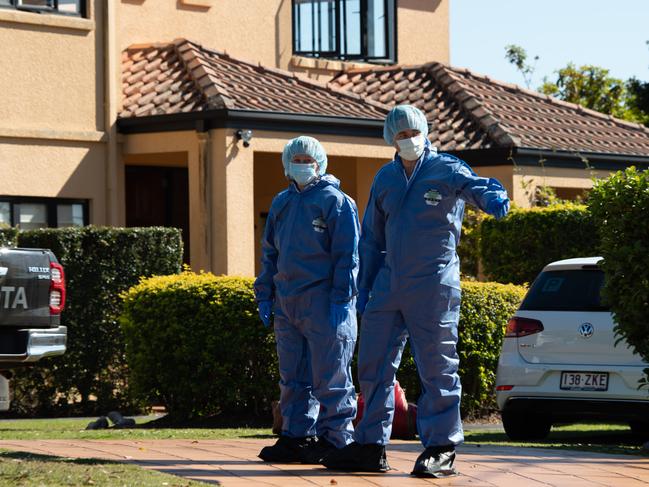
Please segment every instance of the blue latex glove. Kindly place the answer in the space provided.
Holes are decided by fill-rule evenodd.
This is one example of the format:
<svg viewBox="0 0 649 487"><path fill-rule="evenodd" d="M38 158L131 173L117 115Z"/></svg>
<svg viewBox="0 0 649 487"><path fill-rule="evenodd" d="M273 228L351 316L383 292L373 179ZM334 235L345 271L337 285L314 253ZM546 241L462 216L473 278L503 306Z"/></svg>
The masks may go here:
<svg viewBox="0 0 649 487"><path fill-rule="evenodd" d="M271 322L270 317L271 319L272 305L272 301L268 300L258 301L258 308L259 316L265 327L269 327Z"/></svg>
<svg viewBox="0 0 649 487"><path fill-rule="evenodd" d="M357 296L356 309L358 313L362 315L369 300L369 296L370 292L369 289L360 289Z"/></svg>
<svg viewBox="0 0 649 487"><path fill-rule="evenodd" d="M347 318L349 313L350 307L350 303L342 303L340 304L332 303L330 307L330 323L333 329L337 329L339 325L343 323Z"/></svg>
<svg viewBox="0 0 649 487"><path fill-rule="evenodd" d="M489 202L487 208L487 212L492 215L499 220L505 217L509 211L510 207L510 202L509 198L503 198L499 197Z"/></svg>

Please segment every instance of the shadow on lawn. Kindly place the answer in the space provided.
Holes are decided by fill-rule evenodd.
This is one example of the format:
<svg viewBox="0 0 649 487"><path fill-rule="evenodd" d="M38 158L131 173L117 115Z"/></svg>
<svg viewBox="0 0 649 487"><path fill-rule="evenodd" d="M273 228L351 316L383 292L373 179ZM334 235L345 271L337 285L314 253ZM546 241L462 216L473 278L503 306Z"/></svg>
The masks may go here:
<svg viewBox="0 0 649 487"><path fill-rule="evenodd" d="M157 419L136 425L136 428L145 429L182 429L187 428L210 429L230 429L234 428L263 429L270 429L272 426L272 417L261 417L257 415L248 415L240 416L224 414L189 420L183 418L181 419L168 415L163 416Z"/></svg>
<svg viewBox="0 0 649 487"><path fill-rule="evenodd" d="M642 437L635 435L629 430L621 426L620 429L610 430L602 430L580 431L552 430L549 436L542 440L534 440L534 443L552 445L558 443L562 443L567 445L574 444L582 444L586 443L591 444L635 446L641 446L644 442ZM494 442L511 443L512 441L502 432L487 431L483 432L476 432L467 437L467 442Z"/></svg>
<svg viewBox="0 0 649 487"><path fill-rule="evenodd" d="M115 461L97 458L70 458L48 455L17 451L8 451L6 452L0 452L0 460L36 461L41 462L54 462L64 464L88 465L111 464L120 465L122 462Z"/></svg>

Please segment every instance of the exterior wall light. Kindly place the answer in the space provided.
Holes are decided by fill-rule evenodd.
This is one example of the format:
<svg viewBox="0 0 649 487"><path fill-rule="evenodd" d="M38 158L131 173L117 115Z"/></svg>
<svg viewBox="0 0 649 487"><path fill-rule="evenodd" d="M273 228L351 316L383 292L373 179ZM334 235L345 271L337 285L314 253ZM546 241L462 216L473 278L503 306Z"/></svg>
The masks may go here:
<svg viewBox="0 0 649 487"><path fill-rule="evenodd" d="M246 129L247 130L238 129L235 134L238 140L243 140L243 146L245 147L249 147L250 145L250 141L252 140L253 134L252 130Z"/></svg>

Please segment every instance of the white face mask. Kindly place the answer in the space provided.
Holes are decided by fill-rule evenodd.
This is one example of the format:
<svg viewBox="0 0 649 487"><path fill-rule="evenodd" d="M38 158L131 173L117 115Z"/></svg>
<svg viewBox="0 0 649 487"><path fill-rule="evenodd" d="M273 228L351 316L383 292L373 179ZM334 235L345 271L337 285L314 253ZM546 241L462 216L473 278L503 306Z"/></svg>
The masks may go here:
<svg viewBox="0 0 649 487"><path fill-rule="evenodd" d="M414 137L406 139L398 140L396 142L399 148L398 152L401 158L408 161L418 160L421 155L424 151L425 145L425 140L424 135L420 134Z"/></svg>
<svg viewBox="0 0 649 487"><path fill-rule="evenodd" d="M317 164L308 164L294 163L290 162L288 169L288 177L296 182L299 186L304 186L308 184L317 178Z"/></svg>

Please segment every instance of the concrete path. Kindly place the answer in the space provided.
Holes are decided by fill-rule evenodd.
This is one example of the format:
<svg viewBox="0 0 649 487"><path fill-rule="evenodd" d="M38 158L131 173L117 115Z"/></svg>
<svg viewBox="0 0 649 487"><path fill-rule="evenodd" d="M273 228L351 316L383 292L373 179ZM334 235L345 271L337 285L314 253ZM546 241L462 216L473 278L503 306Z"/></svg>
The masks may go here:
<svg viewBox="0 0 649 487"><path fill-rule="evenodd" d="M393 470L386 474L349 474L332 472L318 466L265 464L255 456L263 446L270 444L272 440L238 440L146 440L142 441L100 440L0 440L0 448L74 458L97 458L132 462L143 467L228 487L257 485L290 487L295 486L422 486L427 485L480 487L485 486L513 487L554 486L566 487L587 486L649 486L649 458L643 457L598 454L527 448L462 446L459 450L456 466L461 473L458 477L441 480L417 479L408 474L421 449L419 443L396 441L389 446L388 459Z"/></svg>

